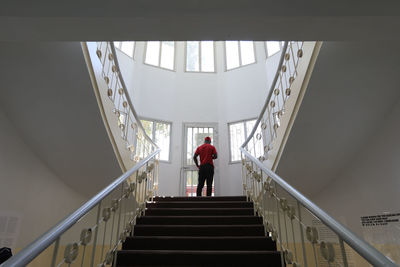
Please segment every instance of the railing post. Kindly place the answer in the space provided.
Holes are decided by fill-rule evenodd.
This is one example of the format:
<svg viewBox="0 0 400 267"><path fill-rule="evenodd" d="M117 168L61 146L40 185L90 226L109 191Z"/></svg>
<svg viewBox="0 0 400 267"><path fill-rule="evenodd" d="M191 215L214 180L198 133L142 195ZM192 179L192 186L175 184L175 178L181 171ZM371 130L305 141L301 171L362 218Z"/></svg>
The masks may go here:
<svg viewBox="0 0 400 267"><path fill-rule="evenodd" d="M55 246L53 251L53 255L51 263L51 265L49 266L54 267L56 266L56 261L59 248L60 241L60 237L58 237L55 243Z"/></svg>
<svg viewBox="0 0 400 267"><path fill-rule="evenodd" d="M90 266L93 267L94 265L95 255L97 243L98 233L100 217L101 210L101 206L102 200L98 205L96 220L96 227L94 235L93 245L91 261Z"/></svg>
<svg viewBox="0 0 400 267"><path fill-rule="evenodd" d="M348 267L347 257L346 255L343 239L339 237L339 241L342 257L343 261L343 265L344 267Z"/></svg>
<svg viewBox="0 0 400 267"><path fill-rule="evenodd" d="M303 228L301 224L302 220L301 211L301 207L299 202L297 201L298 212L299 224L301 238L302 246L303 258L304 266L306 267L308 266L307 261L306 251L304 237L304 233Z"/></svg>

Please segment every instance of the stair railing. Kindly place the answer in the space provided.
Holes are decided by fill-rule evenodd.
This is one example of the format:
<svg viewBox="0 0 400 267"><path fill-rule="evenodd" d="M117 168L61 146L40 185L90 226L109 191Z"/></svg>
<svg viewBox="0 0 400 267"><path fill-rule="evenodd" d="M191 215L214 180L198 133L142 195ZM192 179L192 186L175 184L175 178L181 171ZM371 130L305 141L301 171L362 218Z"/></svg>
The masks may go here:
<svg viewBox="0 0 400 267"><path fill-rule="evenodd" d="M59 267L64 266L115 266L116 254L127 236L131 234L137 218L145 214L146 202L152 199L157 192L159 167L158 160L160 149L146 133L134 109L125 84L121 74L113 42L99 42L94 52L98 59L92 57L91 60L99 60L101 64L101 76L105 86L99 85L99 88L109 88L104 93L108 96L113 108L112 112L116 115L121 137L124 141L129 152L134 166L131 168L75 211L0 266L4 267L43 266Z"/></svg>
<svg viewBox="0 0 400 267"><path fill-rule="evenodd" d="M303 48L304 42L285 42L276 74L265 104L251 133L240 148L242 155L242 171L244 192L248 198L254 202L257 213L262 216L267 234L276 241L282 257L282 266L288 265L297 266L369 266L369 262L374 266L398 266L369 244L358 237L346 227L334 219L277 175L271 169L272 164L266 164L274 145L277 146L276 141L281 133L278 129L285 113L289 113L285 108L288 100L294 89L292 86L298 74L298 69L304 53Z"/></svg>

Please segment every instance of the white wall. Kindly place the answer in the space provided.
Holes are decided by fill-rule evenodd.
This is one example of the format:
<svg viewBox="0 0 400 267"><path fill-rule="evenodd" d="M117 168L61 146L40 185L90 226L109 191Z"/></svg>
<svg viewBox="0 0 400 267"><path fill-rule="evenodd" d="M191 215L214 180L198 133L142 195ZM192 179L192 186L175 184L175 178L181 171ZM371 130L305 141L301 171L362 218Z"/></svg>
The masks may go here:
<svg viewBox="0 0 400 267"><path fill-rule="evenodd" d="M144 117L158 119L172 122L172 137L171 144L172 154L171 163L161 163L159 193L163 195L178 195L180 169L182 165L182 126L184 122L217 122L219 135L217 148L219 155L216 167L220 175L215 182L217 195L242 195L242 186L240 164L229 164L228 122L258 117L267 95L267 89L274 73L279 58L278 54L269 59L266 65L264 44L262 42L256 43L256 53L257 63L231 71L225 71L224 46L222 42L216 43L215 55L217 73L184 73L184 42L177 42L176 49L176 71L170 71L143 64L145 42L136 42L134 62L121 52L118 56L121 66L123 76L131 93L133 103L139 115Z"/></svg>
<svg viewBox="0 0 400 267"><path fill-rule="evenodd" d="M2 201L0 201L0 216L11 214L15 214L22 217L20 231L16 243L13 248L20 248L26 245L43 233L68 214L80 206L84 202L85 198L66 185L37 157L23 141L14 127L9 121L4 113L0 109L0 175L1 179L0 194Z"/></svg>
<svg viewBox="0 0 400 267"><path fill-rule="evenodd" d="M400 132L400 126L399 122L400 112L400 100L381 123L379 130L375 134L358 154L355 158L342 172L338 174L336 179L331 182L317 195L313 199L319 205L329 213L349 226L351 230L362 236L360 220L360 216L380 214L384 212L400 212L399 204L400 202L400 144L399 140Z"/></svg>

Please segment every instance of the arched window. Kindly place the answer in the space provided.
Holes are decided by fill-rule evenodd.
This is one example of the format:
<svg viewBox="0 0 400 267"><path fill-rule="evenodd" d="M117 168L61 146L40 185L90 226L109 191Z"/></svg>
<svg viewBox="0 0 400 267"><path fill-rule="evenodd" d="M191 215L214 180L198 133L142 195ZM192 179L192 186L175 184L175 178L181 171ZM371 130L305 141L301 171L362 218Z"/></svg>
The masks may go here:
<svg viewBox="0 0 400 267"><path fill-rule="evenodd" d="M215 72L215 68L214 45L214 41L187 41L186 44L186 68L185 68L187 72Z"/></svg>
<svg viewBox="0 0 400 267"><path fill-rule="evenodd" d="M146 45L145 58L144 63L150 65L159 67L171 70L175 70L175 42L171 41L148 41Z"/></svg>
<svg viewBox="0 0 400 267"><path fill-rule="evenodd" d="M253 41L226 41L225 44L226 66L226 70L229 70L254 63L256 62L255 57L255 50Z"/></svg>

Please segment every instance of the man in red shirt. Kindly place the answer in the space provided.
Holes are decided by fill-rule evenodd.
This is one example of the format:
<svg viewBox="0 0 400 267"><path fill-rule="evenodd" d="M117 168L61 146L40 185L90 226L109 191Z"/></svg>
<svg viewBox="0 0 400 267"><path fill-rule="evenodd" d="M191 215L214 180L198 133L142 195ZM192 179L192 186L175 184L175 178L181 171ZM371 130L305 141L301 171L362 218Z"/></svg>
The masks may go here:
<svg viewBox="0 0 400 267"><path fill-rule="evenodd" d="M198 147L195 152L193 159L196 165L199 169L199 176L197 190L197 196L201 196L201 193L204 186L204 182L207 181L207 196L211 196L214 171L213 159L217 159L217 152L215 148L211 143L211 138L206 136L204 144ZM200 164L199 166L197 158L200 154Z"/></svg>

